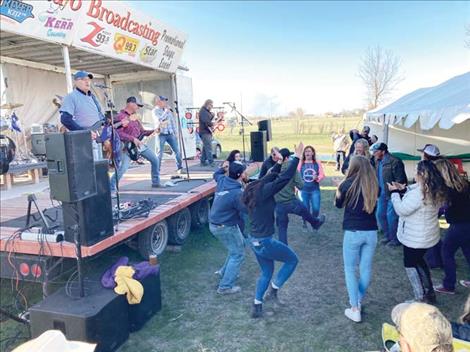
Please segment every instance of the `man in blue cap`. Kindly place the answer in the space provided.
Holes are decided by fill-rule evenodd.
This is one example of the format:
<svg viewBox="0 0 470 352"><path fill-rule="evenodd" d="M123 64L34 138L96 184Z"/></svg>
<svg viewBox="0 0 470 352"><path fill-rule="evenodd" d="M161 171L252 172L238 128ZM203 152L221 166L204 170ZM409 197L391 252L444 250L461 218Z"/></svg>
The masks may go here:
<svg viewBox="0 0 470 352"><path fill-rule="evenodd" d="M75 88L71 93L64 97L60 110L61 118L61 123L70 131L91 129L91 127L101 120L104 120L104 116L98 100L91 91L91 80L93 79L93 75L85 71L78 71L73 75ZM95 143L93 143L93 151L95 159L101 159L101 148ZM97 134L93 131L91 131L92 139L96 140Z"/></svg>
<svg viewBox="0 0 470 352"><path fill-rule="evenodd" d="M177 138L177 125L172 111L167 106L168 98L161 95L155 97L155 103L156 107L153 111L154 123L158 133L159 133L159 139L160 145L159 154L160 168L161 166L165 143L169 145L176 157L177 171L178 175L182 170L182 161Z"/></svg>

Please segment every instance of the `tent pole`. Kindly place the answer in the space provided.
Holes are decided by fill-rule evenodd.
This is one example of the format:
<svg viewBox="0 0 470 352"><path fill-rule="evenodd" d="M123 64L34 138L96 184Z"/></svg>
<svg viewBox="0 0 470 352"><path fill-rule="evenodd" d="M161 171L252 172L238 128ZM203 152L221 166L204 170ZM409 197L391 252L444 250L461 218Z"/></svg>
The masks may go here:
<svg viewBox="0 0 470 352"><path fill-rule="evenodd" d="M388 145L389 125L387 121L386 122L386 117L384 113L383 128L383 142Z"/></svg>
<svg viewBox="0 0 470 352"><path fill-rule="evenodd" d="M68 46L64 45L62 47L62 52L64 63L67 87L67 92L70 93L73 91L72 76L70 62Z"/></svg>

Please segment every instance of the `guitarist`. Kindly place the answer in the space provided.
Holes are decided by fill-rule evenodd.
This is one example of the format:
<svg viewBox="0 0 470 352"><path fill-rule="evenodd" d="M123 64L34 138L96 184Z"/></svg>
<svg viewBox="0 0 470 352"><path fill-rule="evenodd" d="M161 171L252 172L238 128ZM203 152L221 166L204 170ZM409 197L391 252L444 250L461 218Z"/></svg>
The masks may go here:
<svg viewBox="0 0 470 352"><path fill-rule="evenodd" d="M127 99L125 108L119 112L115 119L118 121L128 120L127 126L117 129L121 141L125 144L131 142L135 144L139 151L140 155L151 163L151 175L152 187L156 188L160 187L159 159L158 158L154 151L147 147L140 139L144 136L150 136L156 132L153 130L145 130L139 120L135 117L138 109L144 105L137 101L135 97L132 96ZM122 154L122 159L120 164L116 171L118 180L122 177L129 167L131 161L130 157L125 150ZM115 175L112 175L110 180L112 192L116 190L116 179Z"/></svg>
<svg viewBox="0 0 470 352"><path fill-rule="evenodd" d="M201 166L207 166L207 162L212 167L216 166L213 159L212 146L212 140L213 128L214 124L213 120L215 115L210 111L213 107L213 100L207 99L201 108L199 112L199 134L203 143L200 161L201 161Z"/></svg>
<svg viewBox="0 0 470 352"><path fill-rule="evenodd" d="M160 165L161 167L165 143L167 143L175 154L176 156L177 174L180 174L182 170L182 160L177 138L177 127L173 113L167 106L168 97L162 96L156 96L155 101L155 108L153 111L153 116L155 125L159 134L159 140L160 144L159 155Z"/></svg>
<svg viewBox="0 0 470 352"><path fill-rule="evenodd" d="M100 121L104 121L104 116L98 100L91 91L91 80L93 79L93 75L85 71L78 71L73 76L75 88L71 93L64 97L60 110L62 124L70 131L89 129ZM101 147L96 143L97 135L95 132L91 131L91 135L93 142L93 154L95 160L102 159Z"/></svg>

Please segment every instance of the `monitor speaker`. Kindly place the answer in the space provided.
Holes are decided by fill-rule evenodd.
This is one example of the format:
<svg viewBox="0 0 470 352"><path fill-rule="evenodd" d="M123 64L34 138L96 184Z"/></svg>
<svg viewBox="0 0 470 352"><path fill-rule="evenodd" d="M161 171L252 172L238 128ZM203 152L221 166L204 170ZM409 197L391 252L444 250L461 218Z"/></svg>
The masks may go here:
<svg viewBox="0 0 470 352"><path fill-rule="evenodd" d="M108 172L108 160L95 161L96 186L97 194L93 196L74 203L62 202L63 215L65 235L64 236L65 240L69 242L74 242L74 236L73 225L78 225L80 236L81 244L85 246L90 246L108 237L113 235L113 217L111 196Z"/></svg>
<svg viewBox="0 0 470 352"><path fill-rule="evenodd" d="M267 144L266 131L255 131L250 133L251 151L251 160L260 162L264 161L267 155Z"/></svg>
<svg viewBox="0 0 470 352"><path fill-rule="evenodd" d="M271 120L260 120L258 123L258 130L261 131L266 131L266 135L267 141L271 141L272 139L272 135Z"/></svg>
<svg viewBox="0 0 470 352"><path fill-rule="evenodd" d="M93 156L92 144L90 131L81 130L62 133L51 133L45 135L45 140L47 163L48 168L51 197L57 200L65 202L75 202L92 196L96 194L96 180Z"/></svg>
<svg viewBox="0 0 470 352"><path fill-rule="evenodd" d="M31 134L31 150L34 156L35 155L39 156L43 155L46 155L45 137L44 133L38 133L34 134Z"/></svg>
<svg viewBox="0 0 470 352"><path fill-rule="evenodd" d="M77 289L72 287L68 289L62 288L29 309L32 337L36 337L48 330L61 330L67 339L98 344L94 352L114 351L129 337L129 314L128 303L125 295L118 295L112 290L101 287L100 279L91 281L85 281L85 296L80 298Z"/></svg>

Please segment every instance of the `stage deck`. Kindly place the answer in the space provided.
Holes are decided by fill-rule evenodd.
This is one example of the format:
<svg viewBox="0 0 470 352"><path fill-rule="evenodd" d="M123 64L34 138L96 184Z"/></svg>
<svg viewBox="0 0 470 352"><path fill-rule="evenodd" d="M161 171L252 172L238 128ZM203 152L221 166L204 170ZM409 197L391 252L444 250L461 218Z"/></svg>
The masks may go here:
<svg viewBox="0 0 470 352"><path fill-rule="evenodd" d="M150 180L150 165L148 164L130 169L120 182L120 202L133 201L150 198L158 203L157 207L151 211L147 218L133 219L127 220L118 224L113 235L91 246L81 246L82 257L93 256L109 248L127 240L139 232L159 222L205 197L212 195L215 190L215 183L212 179L213 169L208 167L201 168L198 161L188 161L190 172L190 180L179 181L174 187L152 188ZM49 243L45 246L36 241L26 241L13 237L25 224L28 203L26 194L18 197L1 201L0 234L0 251L37 255L46 255L60 257L76 258L75 245L69 242ZM175 175L175 163L171 160L164 160L161 170L161 181L163 185ZM41 210L53 207L48 190L36 193L38 205ZM254 163L249 166L250 175L258 172L259 164ZM184 173L181 177L187 177ZM33 213L37 212L34 208Z"/></svg>

